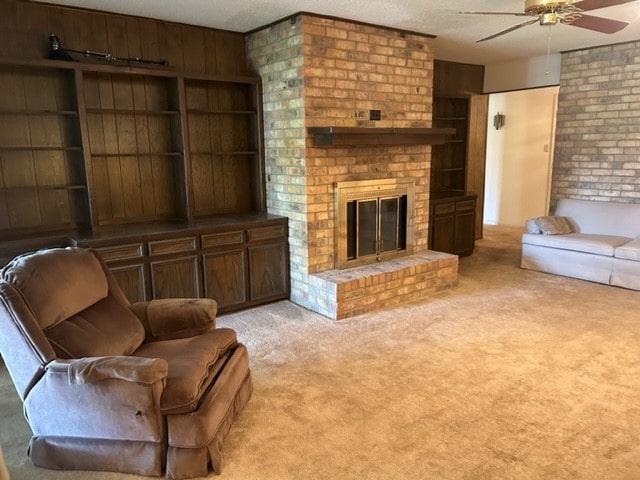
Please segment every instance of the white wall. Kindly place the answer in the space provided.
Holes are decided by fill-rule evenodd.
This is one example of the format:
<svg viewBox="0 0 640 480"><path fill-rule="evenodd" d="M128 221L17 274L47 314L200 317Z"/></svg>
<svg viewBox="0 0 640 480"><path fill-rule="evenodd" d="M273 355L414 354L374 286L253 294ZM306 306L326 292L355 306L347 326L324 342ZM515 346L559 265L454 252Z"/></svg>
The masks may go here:
<svg viewBox="0 0 640 480"><path fill-rule="evenodd" d="M544 56L530 58L495 64L490 64L485 66L484 84L484 93L501 92L534 88L546 86L559 85L560 78L561 58L561 54L553 54L548 57Z"/></svg>
<svg viewBox="0 0 640 480"><path fill-rule="evenodd" d="M559 87L550 87L493 94L489 95L486 162L484 223L491 224L522 226L527 218L547 214L550 194L551 165L553 156L553 136L556 106ZM493 116L499 112L505 115L505 124L499 131L493 127Z"/></svg>

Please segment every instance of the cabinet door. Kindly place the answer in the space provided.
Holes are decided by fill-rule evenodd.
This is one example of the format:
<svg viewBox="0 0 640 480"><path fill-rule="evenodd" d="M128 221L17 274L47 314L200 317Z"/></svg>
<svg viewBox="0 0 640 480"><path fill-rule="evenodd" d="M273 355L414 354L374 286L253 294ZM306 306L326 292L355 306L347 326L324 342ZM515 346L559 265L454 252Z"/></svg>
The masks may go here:
<svg viewBox="0 0 640 480"><path fill-rule="evenodd" d="M115 267L110 267L110 270L113 274L120 287L129 301L133 303L147 300L146 291L145 273L144 264L141 263L137 264Z"/></svg>
<svg viewBox="0 0 640 480"><path fill-rule="evenodd" d="M468 255L473 252L475 244L475 200L465 200L456 203L455 232L455 236L453 253L460 255Z"/></svg>
<svg viewBox="0 0 640 480"><path fill-rule="evenodd" d="M431 249L437 251L453 253L454 249L455 227L455 206L454 202L447 202L433 205L432 209L431 240Z"/></svg>
<svg viewBox="0 0 640 480"><path fill-rule="evenodd" d="M456 215L455 224L455 229L456 233L455 237L454 252L459 255L463 255L472 253L475 243L475 216L474 212L467 212Z"/></svg>
<svg viewBox="0 0 640 480"><path fill-rule="evenodd" d="M266 300L270 298L283 298L288 295L287 268L287 258L286 243L280 242L279 243L252 247L248 248L249 256L250 282L250 293L252 301L259 300Z"/></svg>
<svg viewBox="0 0 640 480"><path fill-rule="evenodd" d="M150 266L153 298L189 298L198 297L200 293L198 266L197 245L196 237L181 237L162 240L152 241L148 243L149 253L152 260Z"/></svg>
<svg viewBox="0 0 640 480"><path fill-rule="evenodd" d="M125 295L130 302L144 301L148 299L147 288L147 283L145 269L145 264L143 259L144 251L142 243L133 243L129 244L120 244L96 248L96 250L108 266Z"/></svg>
<svg viewBox="0 0 640 480"><path fill-rule="evenodd" d="M153 298L190 298L199 297L199 285L198 260L196 256L192 256L184 258L178 258L156 261L151 262L151 282L153 294Z"/></svg>
<svg viewBox="0 0 640 480"><path fill-rule="evenodd" d="M241 249L217 253L203 254L204 287L204 295L217 301L218 307L221 311L228 308L239 305L247 301L245 274L246 267L245 252Z"/></svg>

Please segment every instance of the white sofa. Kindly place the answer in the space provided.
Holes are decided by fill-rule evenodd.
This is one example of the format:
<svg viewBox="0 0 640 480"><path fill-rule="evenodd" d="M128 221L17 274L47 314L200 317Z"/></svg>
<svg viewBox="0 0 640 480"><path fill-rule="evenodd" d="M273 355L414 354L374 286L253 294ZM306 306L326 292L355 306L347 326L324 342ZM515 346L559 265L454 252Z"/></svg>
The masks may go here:
<svg viewBox="0 0 640 480"><path fill-rule="evenodd" d="M527 221L527 232L522 235L522 268L577 278L636 290L640 290L640 204L628 204L570 199L563 199L558 202L554 217L566 217L573 233L555 234L544 234L539 227L542 219L531 219Z"/></svg>

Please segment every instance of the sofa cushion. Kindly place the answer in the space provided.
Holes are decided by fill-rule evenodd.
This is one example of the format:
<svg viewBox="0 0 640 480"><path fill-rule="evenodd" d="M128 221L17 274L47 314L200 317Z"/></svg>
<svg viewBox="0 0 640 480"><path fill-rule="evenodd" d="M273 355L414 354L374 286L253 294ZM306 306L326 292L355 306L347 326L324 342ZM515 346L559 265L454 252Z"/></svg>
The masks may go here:
<svg viewBox="0 0 640 480"><path fill-rule="evenodd" d="M640 236L640 204L595 201L574 199L560 199L555 209L555 215L567 217L575 232L579 233L590 234L612 235L633 238Z"/></svg>
<svg viewBox="0 0 640 480"><path fill-rule="evenodd" d="M630 239L626 237L603 235L573 233L561 235L538 235L525 233L522 238L523 242L528 244L561 249L607 256L613 256L615 248L621 245L628 243Z"/></svg>
<svg viewBox="0 0 640 480"><path fill-rule="evenodd" d="M202 395L208 388L222 367L226 356L237 346L237 339L234 331L227 328L214 328L202 334L188 338L160 341L143 344L133 355L141 357L156 358L161 358L167 361L168 367L166 385L161 398L161 410L164 415L178 413L187 413L195 410Z"/></svg>
<svg viewBox="0 0 640 480"><path fill-rule="evenodd" d="M616 248L614 255L617 259L618 258L636 261L640 261L640 237L639 237L627 243Z"/></svg>
<svg viewBox="0 0 640 480"><path fill-rule="evenodd" d="M550 235L567 234L573 231L566 218L562 216L541 216L534 221L542 233L546 235Z"/></svg>

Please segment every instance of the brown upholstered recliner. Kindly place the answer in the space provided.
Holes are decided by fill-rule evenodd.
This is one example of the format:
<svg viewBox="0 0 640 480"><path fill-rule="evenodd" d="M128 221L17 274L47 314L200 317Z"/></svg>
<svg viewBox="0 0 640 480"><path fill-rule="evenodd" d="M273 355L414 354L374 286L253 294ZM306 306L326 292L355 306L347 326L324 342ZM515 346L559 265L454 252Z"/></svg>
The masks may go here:
<svg viewBox="0 0 640 480"><path fill-rule="evenodd" d="M0 276L0 351L24 406L25 415L33 433L28 453L34 464L45 468L119 471L147 475L161 475L165 469L167 478L184 478L207 475L209 465L219 474L221 444L232 423L251 395L252 385L246 348L237 341L234 330L215 327L216 303L209 299L170 299L130 304L95 251L76 248L57 248L19 256L2 269Z"/></svg>

